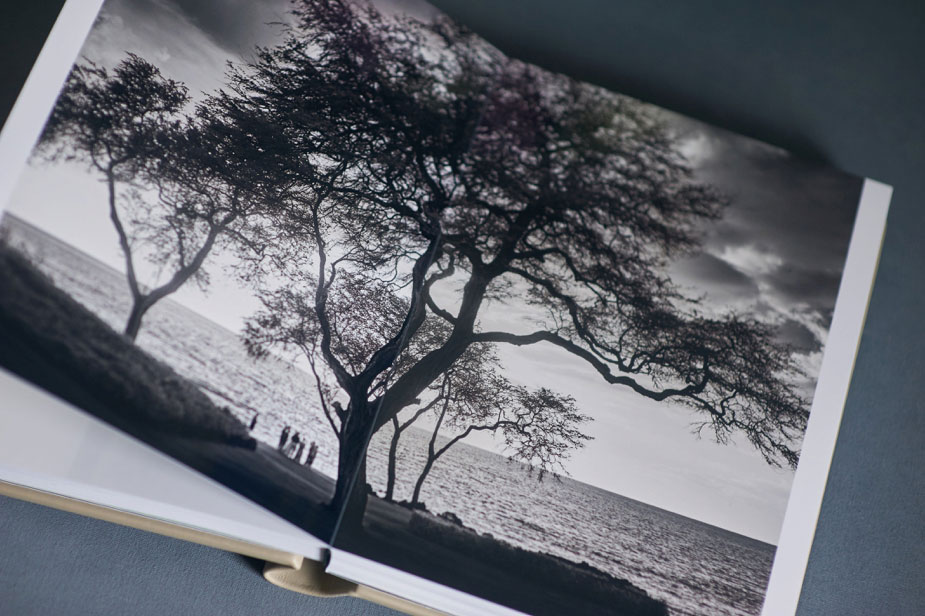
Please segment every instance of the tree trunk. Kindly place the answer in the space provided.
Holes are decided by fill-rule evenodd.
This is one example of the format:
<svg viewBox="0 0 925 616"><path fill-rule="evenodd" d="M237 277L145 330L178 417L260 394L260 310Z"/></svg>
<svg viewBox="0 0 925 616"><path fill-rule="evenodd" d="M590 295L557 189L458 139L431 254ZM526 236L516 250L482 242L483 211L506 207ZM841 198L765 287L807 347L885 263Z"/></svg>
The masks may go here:
<svg viewBox="0 0 925 616"><path fill-rule="evenodd" d="M427 460L423 469L416 482L412 498L412 506L419 503L420 492L424 482L435 462L443 450L439 452L436 449L436 443L440 428L448 410L450 401L449 391L447 391L445 400L428 444L428 451Z"/></svg>
<svg viewBox="0 0 925 616"><path fill-rule="evenodd" d="M359 403L351 401L346 412L346 417L341 430L338 460L338 473L335 486L335 492L331 502L331 508L336 512L343 511L342 526L358 525L365 509L367 493L366 482L366 449L369 433L372 428L372 421L366 401L362 399Z"/></svg>
<svg viewBox="0 0 925 616"><path fill-rule="evenodd" d="M124 331L124 335L134 342L136 338L142 323L142 318L151 306L147 297L143 296L135 299L132 306Z"/></svg>
<svg viewBox="0 0 925 616"><path fill-rule="evenodd" d="M376 419L375 429L379 429L399 413L403 409L414 402L429 385L439 378L465 353L472 341L472 337L469 333L454 334L439 348L428 353L397 379L382 396L379 415Z"/></svg>
<svg viewBox="0 0 925 616"><path fill-rule="evenodd" d="M218 236L237 215L229 215L222 223L211 226L205 241L196 253L192 261L188 264L181 266L166 283L159 287L149 290L147 294L142 294L137 281L132 261L130 245L119 220L115 208L111 188L111 217L119 233L122 247L127 265L127 274L128 282L134 298L133 306L123 333L133 341L136 339L144 314L160 300L174 293L194 275L199 270L212 249Z"/></svg>
<svg viewBox="0 0 925 616"><path fill-rule="evenodd" d="M428 459L423 470L417 480L415 485L411 503L415 505L419 503L420 493L421 489L426 478L432 468L436 458L428 457Z"/></svg>
<svg viewBox="0 0 925 616"><path fill-rule="evenodd" d="M337 507L334 511L341 513L339 531L343 531L355 533L362 530L362 522L365 514L368 501L366 456L364 452L355 470L356 482L349 482L352 487L343 498L331 502ZM341 504L336 505L337 501Z"/></svg>
<svg viewBox="0 0 925 616"><path fill-rule="evenodd" d="M385 499L389 501L393 500L395 482L396 480L396 466L397 448L401 432L397 418L392 418L393 429L393 433L388 454L387 485L385 495Z"/></svg>

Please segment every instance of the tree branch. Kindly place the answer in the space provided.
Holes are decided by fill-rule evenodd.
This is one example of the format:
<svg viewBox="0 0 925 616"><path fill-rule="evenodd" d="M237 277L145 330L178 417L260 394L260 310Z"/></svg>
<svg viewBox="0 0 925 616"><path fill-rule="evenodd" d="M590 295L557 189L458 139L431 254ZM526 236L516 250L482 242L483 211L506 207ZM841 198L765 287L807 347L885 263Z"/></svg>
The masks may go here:
<svg viewBox="0 0 925 616"><path fill-rule="evenodd" d="M119 239L119 243L122 250L126 265L126 272L128 284L134 301L137 302L142 298L142 293L139 286L134 265L131 246L126 232L121 221L116 204L115 181L116 183L113 165L106 168L106 176L108 191L109 216L117 233Z"/></svg>
<svg viewBox="0 0 925 616"><path fill-rule="evenodd" d="M355 379L347 370L333 352L331 347L332 335L332 329L326 306L330 285L333 281L334 271L332 270L331 280L326 283L327 267L327 256L323 234L321 230L319 211L321 202L327 196L327 192L316 194L312 206L312 227L318 258L318 281L315 292L315 309L322 335L320 344L321 350L326 362L331 369L340 386L347 391L351 391Z"/></svg>
<svg viewBox="0 0 925 616"><path fill-rule="evenodd" d="M415 262L412 272L412 279L411 296L408 309L402 324L397 333L373 354L361 374L357 376L357 381L367 388L379 374L391 366L395 359L405 347L425 318L426 295L426 288L425 275L441 245L442 234L438 228L437 232L430 241L428 247Z"/></svg>
<svg viewBox="0 0 925 616"><path fill-rule="evenodd" d="M474 334L473 342L503 343L518 346L523 346L546 342L553 344L588 362L608 383L627 386L637 393L656 401L662 401L674 396L690 396L702 392L706 387L710 379L709 370L704 369L701 380L697 383L688 385L682 388L669 388L661 390L655 390L645 387L629 376L613 374L607 363L588 350L565 338L553 333L545 331L538 331L530 334L522 335L511 334L506 332L487 332Z"/></svg>
<svg viewBox="0 0 925 616"><path fill-rule="evenodd" d="M310 366L312 372L316 382L316 387L323 412L327 420L335 435L340 439L340 431L336 425L332 416L324 394L322 381L316 367L313 353L306 353Z"/></svg>

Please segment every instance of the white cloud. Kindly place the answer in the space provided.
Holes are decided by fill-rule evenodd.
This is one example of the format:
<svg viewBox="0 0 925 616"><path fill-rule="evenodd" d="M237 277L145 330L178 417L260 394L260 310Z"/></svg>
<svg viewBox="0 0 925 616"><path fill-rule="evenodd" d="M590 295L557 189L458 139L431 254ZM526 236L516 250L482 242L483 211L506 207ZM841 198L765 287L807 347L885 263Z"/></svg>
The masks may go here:
<svg viewBox="0 0 925 616"><path fill-rule="evenodd" d="M752 276L758 276L772 273L780 268L784 262L780 256L763 250L753 245L744 245L738 246L726 245L716 256L742 272Z"/></svg>

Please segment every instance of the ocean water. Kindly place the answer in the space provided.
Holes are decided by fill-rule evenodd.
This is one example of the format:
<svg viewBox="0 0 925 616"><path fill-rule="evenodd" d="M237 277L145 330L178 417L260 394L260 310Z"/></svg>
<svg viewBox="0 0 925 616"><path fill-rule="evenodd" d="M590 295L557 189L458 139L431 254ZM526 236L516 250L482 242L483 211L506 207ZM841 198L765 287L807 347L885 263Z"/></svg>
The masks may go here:
<svg viewBox="0 0 925 616"><path fill-rule="evenodd" d="M550 553L577 562L584 562L629 581L667 603L673 616L746 616L760 613L776 547L567 478L557 479L547 476L541 481L528 474L525 466L483 449L459 443L437 461L422 488L421 499L433 513L450 511L458 515L465 525L528 550ZM410 500L414 484L425 461L429 433L412 427L404 431L399 442L395 499ZM390 429L386 428L372 438L368 460L368 480L380 494L385 490Z"/></svg>
<svg viewBox="0 0 925 616"><path fill-rule="evenodd" d="M247 425L259 410L258 422L251 436L275 447L284 426L291 426L291 434L300 433L303 440L317 442L318 452L312 467L333 478L336 477L338 445L334 434L318 406L314 382L308 374L289 362L273 357L258 360L249 356L238 335L174 301L168 297L157 304L146 314L136 342L144 350L172 367L180 374L198 383L217 405L228 407L237 418ZM58 286L118 331L122 332L131 306L129 290L124 275L105 264L7 213L0 222L6 240L30 257L33 263Z"/></svg>
<svg viewBox="0 0 925 616"><path fill-rule="evenodd" d="M459 443L437 462L422 489L422 500L435 514L451 510L468 526L529 550L546 552L577 562L585 562L645 589L650 595L666 601L673 616L742 616L759 614L775 550L773 546L566 478L537 480L520 463L512 463L496 453ZM137 341L145 350L202 386L217 404L226 406L246 424L258 409L260 414L254 436L274 447L285 424L320 446L314 467L332 477L336 475L337 441L317 405L312 378L295 365L276 358L256 360L248 356L238 335L167 298L155 306L146 317ZM29 255L39 268L64 290L120 332L131 305L123 274L8 214L1 221L6 239ZM425 461L427 433L410 427L400 441L396 499L410 499L415 479ZM380 493L384 492L390 428L386 427L370 442L368 480Z"/></svg>

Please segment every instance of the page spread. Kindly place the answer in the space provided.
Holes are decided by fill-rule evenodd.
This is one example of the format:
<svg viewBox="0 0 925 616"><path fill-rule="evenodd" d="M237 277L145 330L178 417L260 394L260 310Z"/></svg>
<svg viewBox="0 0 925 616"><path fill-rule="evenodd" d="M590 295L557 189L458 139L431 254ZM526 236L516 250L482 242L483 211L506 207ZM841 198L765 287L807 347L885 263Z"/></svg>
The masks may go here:
<svg viewBox="0 0 925 616"><path fill-rule="evenodd" d="M2 375L7 441L40 428L27 407L42 407L46 443L63 443L53 464L27 447L4 449L0 479L50 490L50 475L67 476L69 450L82 466L62 493L188 524L320 559L329 547L328 572L450 613L793 614L877 262L890 192L885 186L507 56L434 8L416 0L265 0L234 9L172 0L107 0L101 5L69 2L0 138L4 164L0 180L0 366L18 376ZM67 430L79 427L124 443L91 460ZM210 478L210 491L230 508L219 513L186 466ZM131 483L145 465L162 469L149 486ZM57 410L49 393L82 410ZM98 476L116 493L100 492Z"/></svg>

